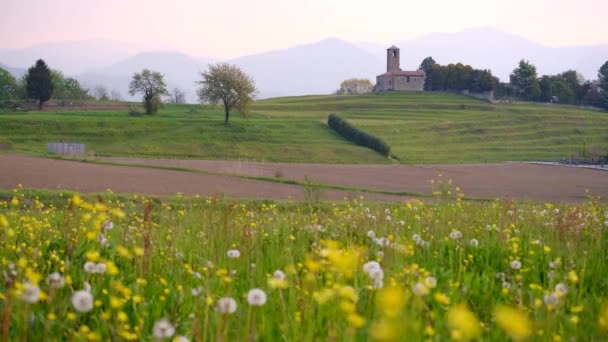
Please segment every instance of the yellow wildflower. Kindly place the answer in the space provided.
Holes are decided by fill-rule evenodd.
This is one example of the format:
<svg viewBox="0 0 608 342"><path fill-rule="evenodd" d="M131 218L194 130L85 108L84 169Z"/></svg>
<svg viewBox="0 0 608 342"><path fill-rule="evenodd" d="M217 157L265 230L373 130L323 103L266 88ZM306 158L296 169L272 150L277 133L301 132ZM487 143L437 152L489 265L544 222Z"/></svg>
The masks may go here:
<svg viewBox="0 0 608 342"><path fill-rule="evenodd" d="M497 324L510 336L515 340L522 340L529 336L532 332L532 327L531 323L527 317L526 314L519 310L508 306L499 306L494 310L494 314Z"/></svg>
<svg viewBox="0 0 608 342"><path fill-rule="evenodd" d="M450 308L448 312L448 324L451 329L459 331L465 338L470 339L475 339L480 337L482 332L479 320L473 312L468 308L466 304L459 304Z"/></svg>

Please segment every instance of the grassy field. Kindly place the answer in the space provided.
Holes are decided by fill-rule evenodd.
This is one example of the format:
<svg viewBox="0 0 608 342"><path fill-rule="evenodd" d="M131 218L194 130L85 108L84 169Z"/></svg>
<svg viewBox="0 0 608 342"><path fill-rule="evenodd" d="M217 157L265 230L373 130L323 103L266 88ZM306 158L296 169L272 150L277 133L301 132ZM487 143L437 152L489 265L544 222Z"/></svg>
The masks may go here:
<svg viewBox="0 0 608 342"><path fill-rule="evenodd" d="M357 126L386 140L392 148L392 154L403 163L445 163L486 162L512 160L552 160L579 154L585 149L604 148L608 143L608 113L572 107L549 105L521 105L491 104L457 95L420 93L388 93L359 96L313 96L278 98L256 102L248 119L233 114L230 128L223 127L221 110L197 105L166 105L156 117L129 117L125 111L61 111L18 113L0 113L0 146L11 146L16 151L43 153L45 144L50 141L68 140L85 142L90 153L106 156L137 156L210 159L236 159L281 162L347 163L386 163L390 161L371 151L349 143L327 128L325 123L328 113L337 112Z"/></svg>
<svg viewBox="0 0 608 342"><path fill-rule="evenodd" d="M0 262L4 273L0 288L1 335L10 340L83 340L304 341L393 341L407 339L412 341L481 340L587 341L608 339L608 305L606 301L608 265L608 207L592 200L582 205L453 202L429 205L418 202L387 205L360 202L340 203L317 203L229 202L215 198L175 198L159 200L103 194L86 197L45 192L42 199L20 189L0 198Z"/></svg>

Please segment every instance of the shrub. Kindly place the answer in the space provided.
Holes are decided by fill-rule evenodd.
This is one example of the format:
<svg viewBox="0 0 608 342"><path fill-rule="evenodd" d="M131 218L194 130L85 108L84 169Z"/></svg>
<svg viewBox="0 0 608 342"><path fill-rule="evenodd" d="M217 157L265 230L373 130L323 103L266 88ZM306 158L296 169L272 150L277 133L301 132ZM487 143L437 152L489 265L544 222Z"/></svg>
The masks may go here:
<svg viewBox="0 0 608 342"><path fill-rule="evenodd" d="M353 142L358 145L370 148L375 151L383 155L388 156L390 151L390 146L380 138L369 134L353 126L347 121L336 114L330 114L328 117L328 126L346 139Z"/></svg>

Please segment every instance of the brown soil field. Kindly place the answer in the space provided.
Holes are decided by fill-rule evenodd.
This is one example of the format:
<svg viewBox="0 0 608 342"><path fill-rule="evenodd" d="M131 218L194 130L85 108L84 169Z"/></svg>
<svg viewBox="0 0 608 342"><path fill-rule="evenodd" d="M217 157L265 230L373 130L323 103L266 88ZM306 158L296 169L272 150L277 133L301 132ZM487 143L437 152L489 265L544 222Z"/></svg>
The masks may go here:
<svg viewBox="0 0 608 342"><path fill-rule="evenodd" d="M249 162L124 158L103 158L112 162L178 167L242 175L276 177L298 180L308 178L318 183L383 190L415 192L429 194L435 189L430 180L445 180L452 179L454 186L459 186L465 195L474 197L561 202L582 202L590 195L608 198L608 173L604 171L560 166L523 163L469 164L412 166L396 165L343 165L264 163ZM291 199L301 200L305 198L305 190L301 186L246 179L225 175L206 174L130 166L104 165L17 155L0 155L0 189L11 190L21 183L25 188L90 192L102 192L108 189L118 193L136 193L154 195L174 195L179 192L185 194L206 196L222 194L232 198L260 198L280 200ZM335 200L363 196L369 200L392 201L404 201L409 197L323 189L321 194L324 199Z"/></svg>
<svg viewBox="0 0 608 342"><path fill-rule="evenodd" d="M243 179L235 177L153 169L148 168L104 165L17 155L0 155L0 189L9 190L14 189L20 184L26 189L65 190L83 192L103 192L109 189L116 193L135 193L151 195L174 195L179 192L188 195L196 195L207 196L222 195L233 198L288 200L293 199L300 200L305 199L305 190L301 186ZM323 199L338 200L363 196L367 199L382 201L406 201L408 197L323 189L321 195Z"/></svg>
<svg viewBox="0 0 608 342"><path fill-rule="evenodd" d="M307 177L315 182L365 188L395 191L404 191L431 194L434 190L431 180L445 180L452 179L454 186L459 186L465 195L475 197L559 202L575 202L584 201L590 195L608 198L608 171L562 166L512 162L505 163L430 165L417 166L395 165L337 165L315 164L264 163L232 161L154 159L136 158L103 158L108 161L123 163L170 166L246 175L274 177L279 176L286 179L302 180Z"/></svg>

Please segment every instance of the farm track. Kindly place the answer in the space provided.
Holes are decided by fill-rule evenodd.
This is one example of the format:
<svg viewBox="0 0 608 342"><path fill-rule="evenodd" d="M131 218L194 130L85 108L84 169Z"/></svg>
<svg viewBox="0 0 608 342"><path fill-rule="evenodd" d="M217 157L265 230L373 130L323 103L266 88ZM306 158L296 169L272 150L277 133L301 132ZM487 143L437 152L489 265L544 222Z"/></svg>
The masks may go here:
<svg viewBox="0 0 608 342"><path fill-rule="evenodd" d="M121 193L137 193L153 195L173 195L179 192L186 194L206 196L220 194L234 198L305 199L305 188L299 185L279 183L238 177L271 177L279 176L284 180L302 181L307 178L318 183L357 188L374 189L380 191L430 193L434 190L430 180L453 180L454 186L459 186L466 195L481 198L494 198L562 202L580 202L587 198L586 188L595 196L608 197L608 175L605 171L523 163L467 164L411 166L397 165L344 165L267 163L231 161L126 158L101 158L102 162L143 165L148 167L107 165L15 155L0 155L0 189L9 190L22 183L25 188L90 192L102 192L108 189ZM324 199L336 200L361 195L370 200L391 201L407 200L407 196L331 189L322 189ZM186 169L202 171L187 173ZM169 170L165 168L179 168L184 170Z"/></svg>

